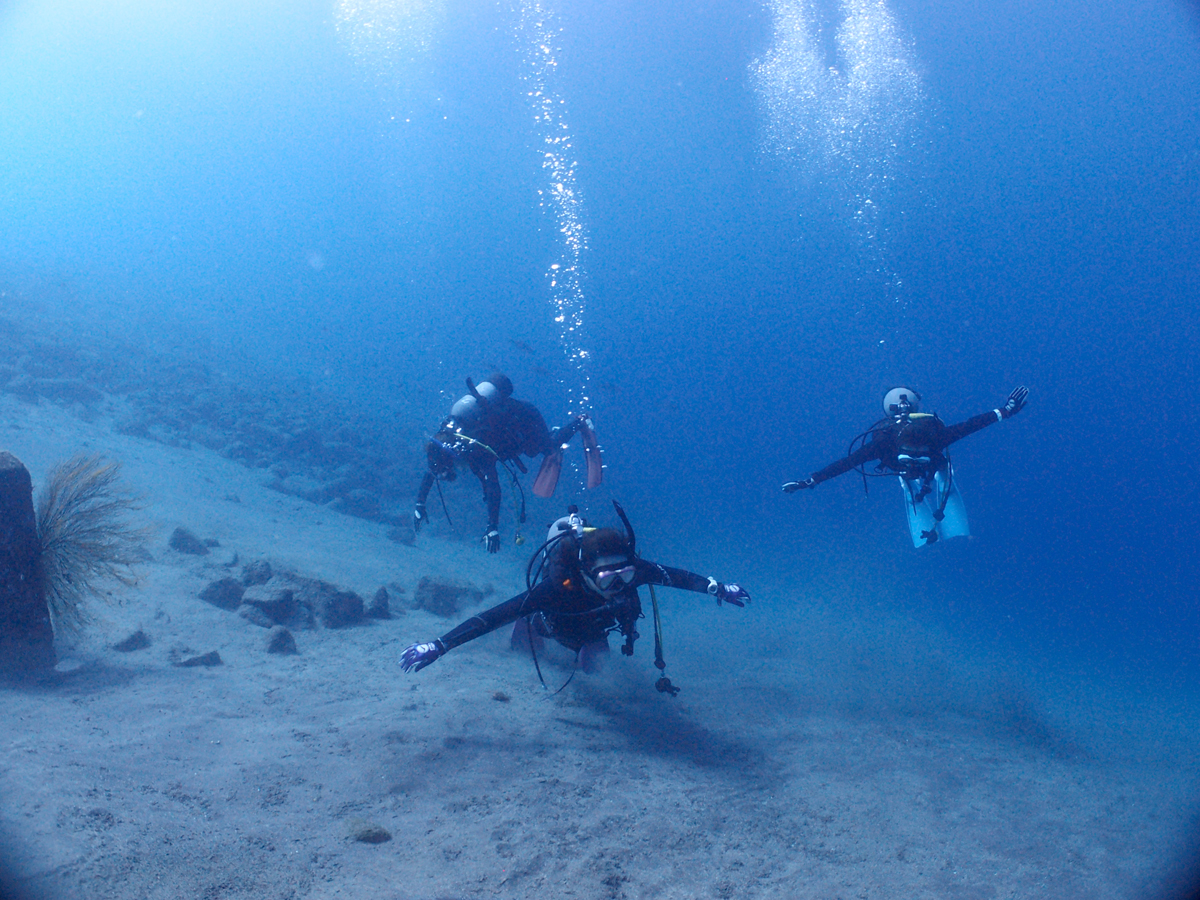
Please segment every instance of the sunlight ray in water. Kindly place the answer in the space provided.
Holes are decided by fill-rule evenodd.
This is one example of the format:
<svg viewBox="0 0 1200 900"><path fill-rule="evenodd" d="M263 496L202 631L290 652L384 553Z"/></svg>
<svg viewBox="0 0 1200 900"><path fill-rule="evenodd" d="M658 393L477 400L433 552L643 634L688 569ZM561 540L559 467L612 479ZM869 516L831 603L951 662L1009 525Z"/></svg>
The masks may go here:
<svg viewBox="0 0 1200 900"><path fill-rule="evenodd" d="M555 85L559 49L556 45L559 31L552 14L539 0L522 0L517 11L516 39L524 60L522 81L531 111L544 178L539 193L541 207L553 216L559 237L557 259L549 265L546 275L561 345L574 372L573 382L568 385L570 404L575 411L586 412L590 406L588 370L589 352L582 344L585 306L584 279L584 256L588 247L584 205L577 182L577 162L566 114L566 104Z"/></svg>
<svg viewBox="0 0 1200 900"><path fill-rule="evenodd" d="M405 82L433 46L436 33L445 18L445 0L335 0L334 19L339 38L353 59L380 80L399 85Z"/></svg>
<svg viewBox="0 0 1200 900"><path fill-rule="evenodd" d="M809 0L772 0L773 34L770 48L750 65L750 73L764 122L763 148L786 163L801 185L828 193L851 221L869 279L881 284L888 302L903 308L900 278L886 259L887 224L880 209L898 176L901 158L917 143L925 98L913 50L903 37L885 0L843 0L840 7L841 20L835 31L831 53L827 53L816 8Z"/></svg>

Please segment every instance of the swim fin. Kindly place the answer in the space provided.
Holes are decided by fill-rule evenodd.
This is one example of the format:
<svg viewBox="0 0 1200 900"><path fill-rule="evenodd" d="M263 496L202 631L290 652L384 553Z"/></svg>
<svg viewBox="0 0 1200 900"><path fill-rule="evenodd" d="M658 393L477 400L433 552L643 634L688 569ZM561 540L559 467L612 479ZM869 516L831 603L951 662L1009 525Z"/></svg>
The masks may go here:
<svg viewBox="0 0 1200 900"><path fill-rule="evenodd" d="M561 471L563 459L563 451L561 447L545 456L532 487L534 495L541 498L549 498L554 494Z"/></svg>
<svg viewBox="0 0 1200 900"><path fill-rule="evenodd" d="M587 488L591 489L601 484L603 476L603 470L601 453L595 433L591 427L590 420L585 419L581 423L579 429L584 448L587 467Z"/></svg>
<svg viewBox="0 0 1200 900"><path fill-rule="evenodd" d="M936 471L932 490L920 500L915 500L915 482L900 478L911 536L914 546L918 548L945 538L970 535L965 506L949 465ZM947 498L940 518L936 515L941 497Z"/></svg>

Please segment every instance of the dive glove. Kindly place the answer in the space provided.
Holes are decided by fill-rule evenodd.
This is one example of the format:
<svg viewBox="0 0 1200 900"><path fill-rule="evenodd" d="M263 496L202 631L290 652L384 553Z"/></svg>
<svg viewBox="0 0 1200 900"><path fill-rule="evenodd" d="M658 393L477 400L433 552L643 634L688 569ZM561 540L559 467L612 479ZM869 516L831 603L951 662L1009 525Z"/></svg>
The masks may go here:
<svg viewBox="0 0 1200 900"><path fill-rule="evenodd" d="M747 591L736 583L725 584L717 581L709 576L707 590L709 594L715 597L719 606L724 601L740 608L745 606L751 599Z"/></svg>
<svg viewBox="0 0 1200 900"><path fill-rule="evenodd" d="M437 660L446 651L440 639L430 642L413 644L406 648L401 657L400 665L405 672L417 672Z"/></svg>
<svg viewBox="0 0 1200 900"><path fill-rule="evenodd" d="M428 517L427 511L424 503L416 503L413 514L413 527L414 533L418 532L423 524L427 521Z"/></svg>
<svg viewBox="0 0 1200 900"><path fill-rule="evenodd" d="M498 552L500 548L500 536L497 527L489 527L483 539L487 552L494 554Z"/></svg>
<svg viewBox="0 0 1200 900"><path fill-rule="evenodd" d="M786 483L781 487L783 491L790 494L802 489L810 489L815 487L815 480L811 477L802 481L794 481Z"/></svg>
<svg viewBox="0 0 1200 900"><path fill-rule="evenodd" d="M1011 392L1006 403L999 411L1001 419L1008 419L1020 412L1026 403L1029 391L1025 386L1020 386Z"/></svg>

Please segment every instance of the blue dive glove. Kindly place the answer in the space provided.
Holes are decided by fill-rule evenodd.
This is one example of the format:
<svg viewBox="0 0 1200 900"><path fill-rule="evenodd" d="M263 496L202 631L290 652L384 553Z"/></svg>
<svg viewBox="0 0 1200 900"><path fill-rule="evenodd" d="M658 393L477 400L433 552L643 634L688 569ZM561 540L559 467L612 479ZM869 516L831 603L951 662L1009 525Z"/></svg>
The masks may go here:
<svg viewBox="0 0 1200 900"><path fill-rule="evenodd" d="M1003 407L998 411L1002 419L1008 419L1020 412L1026 403L1029 391L1025 386L1020 386L1011 392L1007 401Z"/></svg>
<svg viewBox="0 0 1200 900"><path fill-rule="evenodd" d="M744 588L734 583L725 584L717 581L709 576L707 592L715 597L719 606L723 601L741 608L751 601L750 595Z"/></svg>
<svg viewBox="0 0 1200 900"><path fill-rule="evenodd" d="M405 672L416 672L431 664L447 651L440 640L435 640L431 642L411 644L402 654L400 665Z"/></svg>
<svg viewBox="0 0 1200 900"><path fill-rule="evenodd" d="M810 489L815 487L815 480L811 477L802 481L796 481L785 483L782 487L783 492L790 494L803 489Z"/></svg>

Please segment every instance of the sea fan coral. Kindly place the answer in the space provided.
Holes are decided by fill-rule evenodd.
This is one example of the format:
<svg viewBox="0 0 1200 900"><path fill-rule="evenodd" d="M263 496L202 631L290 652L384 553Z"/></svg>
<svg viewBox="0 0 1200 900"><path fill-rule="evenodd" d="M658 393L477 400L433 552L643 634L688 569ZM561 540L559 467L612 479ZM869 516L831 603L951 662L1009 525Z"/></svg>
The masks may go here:
<svg viewBox="0 0 1200 900"><path fill-rule="evenodd" d="M138 558L144 532L130 523L130 515L140 507L137 497L129 492L120 478L120 464L94 455L79 455L55 466L38 496L37 521L45 575L45 594L56 634L78 633L89 620L85 599L98 593L100 583L109 578L132 584L131 567Z"/></svg>

